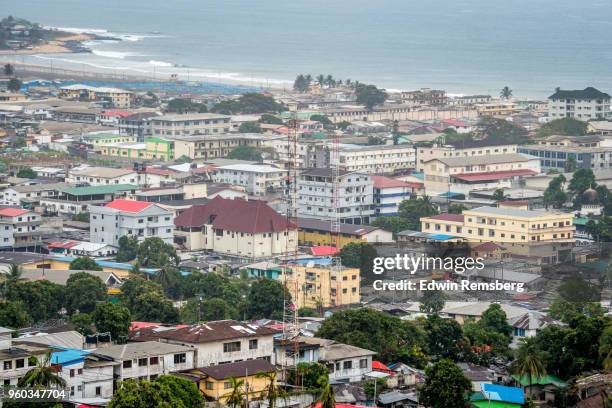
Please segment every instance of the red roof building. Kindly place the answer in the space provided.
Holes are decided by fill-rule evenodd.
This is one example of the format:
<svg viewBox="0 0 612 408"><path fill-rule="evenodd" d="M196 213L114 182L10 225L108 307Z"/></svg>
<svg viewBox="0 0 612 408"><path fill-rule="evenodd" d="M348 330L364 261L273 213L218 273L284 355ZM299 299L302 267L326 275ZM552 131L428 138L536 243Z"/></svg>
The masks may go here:
<svg viewBox="0 0 612 408"><path fill-rule="evenodd" d="M121 211L133 213L138 213L154 204L149 202L130 200L120 199L116 199L111 202L106 204L105 207L110 208Z"/></svg>
<svg viewBox="0 0 612 408"><path fill-rule="evenodd" d="M24 209L18 208L2 208L4 209L0 209L0 216L9 217L13 217L23 215L29 212L29 211Z"/></svg>
<svg viewBox="0 0 612 408"><path fill-rule="evenodd" d="M444 213L442 214L434 215L426 218L433 220L447 221L454 222L462 223L464 220L464 216L461 214L456 214Z"/></svg>

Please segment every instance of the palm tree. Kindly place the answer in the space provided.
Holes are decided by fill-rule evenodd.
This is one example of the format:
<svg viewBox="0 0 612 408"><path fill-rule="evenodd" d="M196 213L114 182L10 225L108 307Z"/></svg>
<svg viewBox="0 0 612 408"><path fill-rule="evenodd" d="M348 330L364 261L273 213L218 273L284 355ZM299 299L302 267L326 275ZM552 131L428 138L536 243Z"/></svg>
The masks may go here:
<svg viewBox="0 0 612 408"><path fill-rule="evenodd" d="M243 402L244 398L244 379L237 379L232 376L229 380L231 390L226 396L226 404L233 408L236 408L241 406Z"/></svg>
<svg viewBox="0 0 612 408"><path fill-rule="evenodd" d="M507 86L505 86L500 92L500 97L505 100L507 100L511 98L512 96L512 90Z"/></svg>
<svg viewBox="0 0 612 408"><path fill-rule="evenodd" d="M20 265L15 264L11 264L11 265L7 273L3 275L2 280L2 288L5 297L9 288L19 282L24 280L22 276L23 271Z"/></svg>
<svg viewBox="0 0 612 408"><path fill-rule="evenodd" d="M277 375L276 372L271 372L267 373L263 372L256 373L256 378L262 378L267 380L268 384L264 392L268 401L268 408L276 408L276 403L278 398L286 398L287 394L284 389L278 386L276 379Z"/></svg>
<svg viewBox="0 0 612 408"><path fill-rule="evenodd" d="M332 75L330 74L329 73L325 79L325 84L329 87L333 87L334 83L335 85L335 80L334 80Z"/></svg>
<svg viewBox="0 0 612 408"><path fill-rule="evenodd" d="M172 273L174 270L172 266L168 265L164 265L164 266L160 268L157 272L155 276L155 281L158 283L165 289L170 286L170 285L172 278Z"/></svg>
<svg viewBox="0 0 612 408"><path fill-rule="evenodd" d="M609 351L602 364L604 370L608 371L612 371L612 347Z"/></svg>
<svg viewBox="0 0 612 408"><path fill-rule="evenodd" d="M321 408L335 408L335 398L334 391L332 385L327 382L323 387L322 390L321 394L320 399L322 405Z"/></svg>
<svg viewBox="0 0 612 408"><path fill-rule="evenodd" d="M351 79L350 78L345 80L345 85L350 88L352 85Z"/></svg>
<svg viewBox="0 0 612 408"><path fill-rule="evenodd" d="M323 74L319 74L316 78L316 82L321 86L323 86L325 83L325 76Z"/></svg>
<svg viewBox="0 0 612 408"><path fill-rule="evenodd" d="M313 80L313 78L311 74L307 74L305 77L306 83L307 81L308 86L310 86Z"/></svg>
<svg viewBox="0 0 612 408"><path fill-rule="evenodd" d="M29 370L18 382L18 387L42 387L46 388L53 387L66 387L66 381L62 378L59 375L51 366L51 353L47 352L44 359L42 361L34 357L30 357L36 360L36 366Z"/></svg>
<svg viewBox="0 0 612 408"><path fill-rule="evenodd" d="M534 337L521 338L521 343L517 351L517 355L515 360L511 366L511 371L518 375L521 379L526 376L528 378L529 386L529 395L531 398L531 390L534 379L537 380L546 375L546 369L542 357L542 353L538 346Z"/></svg>

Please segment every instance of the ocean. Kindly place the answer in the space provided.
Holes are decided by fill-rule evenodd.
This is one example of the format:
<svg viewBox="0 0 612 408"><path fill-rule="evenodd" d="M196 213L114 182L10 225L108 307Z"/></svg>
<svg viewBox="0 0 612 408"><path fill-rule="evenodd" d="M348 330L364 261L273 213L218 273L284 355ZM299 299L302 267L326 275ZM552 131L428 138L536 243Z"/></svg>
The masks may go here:
<svg viewBox="0 0 612 408"><path fill-rule="evenodd" d="M65 54L18 57L25 62L74 68L153 74L162 78L176 73L181 79L208 81L236 80L247 85L290 87L297 73L330 74L339 79L349 78L391 89L441 88L452 94L484 93L497 95L502 87L509 86L519 99L547 97L556 87L569 88L597 87L612 93L612 8L609 0L284 0L1 0L0 15L11 15L77 32L88 31L120 37L121 41L99 41L88 44L94 51L90 54Z"/></svg>

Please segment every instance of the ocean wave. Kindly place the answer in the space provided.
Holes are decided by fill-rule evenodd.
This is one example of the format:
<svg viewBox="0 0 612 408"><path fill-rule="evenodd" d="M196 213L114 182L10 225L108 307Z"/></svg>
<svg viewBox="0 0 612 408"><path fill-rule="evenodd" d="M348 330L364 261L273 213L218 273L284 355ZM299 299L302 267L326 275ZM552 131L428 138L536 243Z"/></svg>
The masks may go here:
<svg viewBox="0 0 612 408"><path fill-rule="evenodd" d="M168 36L160 34L136 33L130 33L116 32L105 29L72 27L54 27L46 26L45 28L77 34L86 34L97 35L103 37L115 38L122 41L135 42L148 38L163 38Z"/></svg>
<svg viewBox="0 0 612 408"><path fill-rule="evenodd" d="M105 51L94 49L92 49L92 53L95 55L102 57L118 59L124 59L127 57L131 56L135 56L135 54L127 52L109 51Z"/></svg>
<svg viewBox="0 0 612 408"><path fill-rule="evenodd" d="M174 65L174 64L167 62L163 61L151 60L148 62L150 65L162 67L173 67Z"/></svg>

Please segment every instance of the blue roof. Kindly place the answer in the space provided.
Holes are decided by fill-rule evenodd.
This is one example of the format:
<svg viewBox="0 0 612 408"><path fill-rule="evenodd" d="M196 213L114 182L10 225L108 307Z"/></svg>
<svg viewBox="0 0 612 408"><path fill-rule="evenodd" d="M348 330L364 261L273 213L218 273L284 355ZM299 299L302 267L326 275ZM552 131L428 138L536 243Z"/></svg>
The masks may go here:
<svg viewBox="0 0 612 408"><path fill-rule="evenodd" d="M447 192L437 195L440 197L450 198L455 197L462 196L465 194L453 192Z"/></svg>
<svg viewBox="0 0 612 408"><path fill-rule="evenodd" d="M456 236L443 234L431 234L426 238L439 241L443 241L451 239L454 239L461 238Z"/></svg>
<svg viewBox="0 0 612 408"><path fill-rule="evenodd" d="M99 260L93 259L98 266L116 269L131 270L135 266L129 263L124 263L108 261ZM67 262L69 263L78 258L75 257L65 256L54 256L53 259L60 261ZM150 268L140 268L140 271L148 273L155 273L158 269Z"/></svg>
<svg viewBox="0 0 612 408"><path fill-rule="evenodd" d="M520 404L524 404L524 393L522 389L517 387L511 387L494 384L490 384L484 383L482 386L482 391L484 395L488 400L495 401L499 401Z"/></svg>
<svg viewBox="0 0 612 408"><path fill-rule="evenodd" d="M90 353L90 351L75 349L61 348L60 351L52 352L51 357L51 364L59 364L63 366L68 365L75 364L84 361L84 357Z"/></svg>

